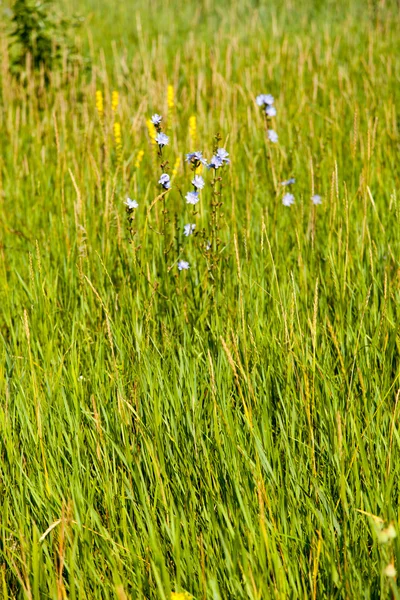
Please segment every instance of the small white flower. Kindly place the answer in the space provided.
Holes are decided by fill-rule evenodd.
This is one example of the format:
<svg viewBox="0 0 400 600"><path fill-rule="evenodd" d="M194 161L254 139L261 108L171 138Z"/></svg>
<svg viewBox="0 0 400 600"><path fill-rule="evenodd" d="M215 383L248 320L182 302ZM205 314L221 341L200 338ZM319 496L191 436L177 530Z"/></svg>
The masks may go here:
<svg viewBox="0 0 400 600"><path fill-rule="evenodd" d="M199 175L195 175L191 183L192 183L197 190L201 190L204 188L205 184L203 177Z"/></svg>
<svg viewBox="0 0 400 600"><path fill-rule="evenodd" d="M322 200L320 195L316 194L312 196L311 199L314 205L318 205L322 204Z"/></svg>
<svg viewBox="0 0 400 600"><path fill-rule="evenodd" d="M152 115L151 120L152 124L156 126L160 124L162 119L162 116L156 113L157 114Z"/></svg>
<svg viewBox="0 0 400 600"><path fill-rule="evenodd" d="M385 568L384 570L384 574L388 577L391 578L395 578L397 573L393 563L389 563Z"/></svg>
<svg viewBox="0 0 400 600"><path fill-rule="evenodd" d="M275 117L277 113L276 108L273 106L267 106L266 110L265 111L268 117Z"/></svg>
<svg viewBox="0 0 400 600"><path fill-rule="evenodd" d="M189 236L189 235L193 234L196 226L195 224L186 224L184 227L184 234L185 236Z"/></svg>
<svg viewBox="0 0 400 600"><path fill-rule="evenodd" d="M162 132L161 132L156 136L155 140L157 144L161 147L162 147L169 144L169 137Z"/></svg>
<svg viewBox="0 0 400 600"><path fill-rule="evenodd" d="M294 184L296 180L294 179L296 178L291 178L282 182L281 183L280 185L284 186L288 186Z"/></svg>
<svg viewBox="0 0 400 600"><path fill-rule="evenodd" d="M188 270L190 267L188 262L183 260L180 260L178 263L178 268L180 271L183 270Z"/></svg>
<svg viewBox="0 0 400 600"><path fill-rule="evenodd" d="M286 193L283 197L282 202L283 205L287 207L291 206L295 201L294 195L290 193Z"/></svg>
<svg viewBox="0 0 400 600"><path fill-rule="evenodd" d="M278 141L278 135L274 130L270 129L268 131L268 139L273 143L277 143Z"/></svg>
<svg viewBox="0 0 400 600"><path fill-rule="evenodd" d="M195 191L193 192L188 192L185 197L187 201L187 204L191 204L194 205L198 203L199 201L199 192Z"/></svg>
<svg viewBox="0 0 400 600"><path fill-rule="evenodd" d="M208 252L211 248L211 244L209 240L206 245L206 249Z"/></svg>
<svg viewBox="0 0 400 600"><path fill-rule="evenodd" d="M125 200L125 204L129 210L132 210L138 207L138 202L135 200L133 200L128 197L126 201Z"/></svg>

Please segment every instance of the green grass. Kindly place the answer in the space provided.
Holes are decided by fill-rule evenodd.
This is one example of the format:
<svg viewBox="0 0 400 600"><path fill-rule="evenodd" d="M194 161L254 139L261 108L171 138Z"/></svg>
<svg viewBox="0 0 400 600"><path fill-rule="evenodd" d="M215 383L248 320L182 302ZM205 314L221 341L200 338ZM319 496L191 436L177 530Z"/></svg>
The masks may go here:
<svg viewBox="0 0 400 600"><path fill-rule="evenodd" d="M48 88L29 72L21 85L9 74L5 27L1 28L0 185L0 593L1 599L169 599L172 591L187 591L198 600L293 598L399 598L395 580L383 573L388 564L400 565L399 539L384 542L380 529L399 522L400 412L400 199L399 184L400 20L396 3L290 2L260 3L248 0L228 3L152 1L71 2L63 9L89 15L76 42L93 67L54 72ZM202 172L207 181L196 216L182 197L190 189L191 171L183 159L186 152L200 148L209 159L218 132L233 161L222 172L219 242L208 254L204 246L211 237L212 172ZM158 202L160 163L146 127L146 118L159 111L171 142L164 153L170 168L181 158L171 191ZM274 124L280 143L269 144L255 95L272 92L278 112ZM296 176L294 206L283 207L281 181ZM127 194L138 201L131 244L124 205ZM122 158L118 157L113 131L114 121L122 125ZM104 122L95 110L96 89L104 94ZM197 144L189 142L189 117L197 117ZM175 108L167 109L167 85L174 85ZM182 225L196 222L196 235L185 239ZM118 112L111 111L111 91L119 90ZM178 259L190 261L190 271L177 271ZM321 193L323 205L313 207L310 196ZM163 199L170 222L164 227Z"/></svg>

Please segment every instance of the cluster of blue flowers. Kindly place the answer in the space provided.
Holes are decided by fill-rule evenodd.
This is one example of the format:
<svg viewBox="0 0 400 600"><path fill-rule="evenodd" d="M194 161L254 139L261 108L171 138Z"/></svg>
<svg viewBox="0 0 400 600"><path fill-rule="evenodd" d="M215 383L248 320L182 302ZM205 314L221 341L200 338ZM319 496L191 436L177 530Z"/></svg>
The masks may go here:
<svg viewBox="0 0 400 600"><path fill-rule="evenodd" d="M197 151L186 154L186 161L191 167L195 174L191 182L193 186L193 190L187 192L185 197L187 204L196 205L200 199L200 191L205 187L205 182L202 176L196 173L196 170L202 165L203 165L210 169L211 168L217 169L230 162L228 154L224 148L218 148L215 154L211 159L210 164L204 156L201 151ZM188 223L184 227L184 235L189 236L193 234L195 229L195 224ZM185 261L180 261L177 267L181 270L189 268L189 264ZM209 244L205 247L209 250Z"/></svg>
<svg viewBox="0 0 400 600"><path fill-rule="evenodd" d="M284 194L282 200L282 204L288 207L295 203L295 198L293 194L289 192ZM315 194L311 196L311 200L314 205L318 205L322 204L322 200L321 195ZM296 181L295 178L291 178L282 182L281 181L281 186L285 187L293 185Z"/></svg>
<svg viewBox="0 0 400 600"><path fill-rule="evenodd" d="M218 148L212 157L209 163L200 150L186 154L186 162L190 165L195 174L191 182L193 186L193 190L189 191L185 196L187 204L196 205L200 199L200 191L205 187L205 181L201 175L196 174L197 169L202 165L206 166L207 168L216 170L225 165L230 163L229 154L224 148ZM184 227L184 235L189 236L193 234L195 229L195 224L188 223ZM189 268L189 264L185 261L180 261L177 266L180 270ZM206 250L210 250L210 244L206 243Z"/></svg>
<svg viewBox="0 0 400 600"><path fill-rule="evenodd" d="M189 152L186 156L186 161L191 167L193 171L193 177L191 181L193 189L187 192L185 197L187 204L195 206L200 200L200 193L205 186L205 181L203 177L197 173L199 167L203 165L209 169L217 170L226 165L230 164L229 154L224 148L218 148L209 163L201 151ZM155 126L157 134L154 138L159 148L159 156L162 157L162 149L169 144L169 138L162 130L161 125L163 117L157 113L151 116L150 122ZM171 176L163 171L157 183L166 191L171 190ZM184 225L183 234L188 237L194 234L196 227L196 223L188 223ZM126 204L128 214L132 215L133 211L138 207L138 202L127 197ZM189 262L180 259L177 264L179 271L190 269ZM164 170L167 163L163 162L160 167ZM209 241L206 245L207 251L211 247Z"/></svg>
<svg viewBox="0 0 400 600"><path fill-rule="evenodd" d="M274 97L270 94L261 94L256 97L256 104L262 108L268 122L268 120L276 116L277 112L274 103ZM268 123L268 127L267 133L268 139L273 143L278 143L278 135L274 129L270 128Z"/></svg>
<svg viewBox="0 0 400 600"><path fill-rule="evenodd" d="M216 171L226 165L230 164L229 154L224 148L218 147L209 163L203 155L201 151L189 152L186 156L186 161L191 167L193 171L193 178L191 182L193 189L187 192L185 197L187 204L195 206L200 200L200 193L205 186L205 182L202 176L197 173L197 171L201 165L205 166ZM270 94L261 94L256 97L256 103L264 112L267 124L267 135L270 142L274 143L278 143L278 135L275 130L270 127L270 119L274 118L277 113L274 103L274 97ZM162 116L156 113L151 118L151 122L154 126L157 133L155 140L159 148L159 155L161 158L163 147L169 144L169 138L161 129ZM169 174L163 172L158 181L159 185L166 191L171 190L171 179ZM133 212L138 206L138 202L127 197L125 203L130 222L133 220ZM288 190L282 197L282 204L288 208L295 203L295 195ZM188 237L194 234L196 227L196 223L188 223L184 225L183 232L184 236ZM295 178L291 177L281 183L281 187L290 189L296 182ZM189 262L180 259L177 264L179 271L188 270L190 266ZM322 204L322 199L320 195L314 194L311 198L312 204L317 205ZM164 170L167 163L162 163L160 167ZM207 250L211 249L210 241L206 245Z"/></svg>
<svg viewBox="0 0 400 600"><path fill-rule="evenodd" d="M218 148L216 152L212 157L209 163L203 156L201 151L191 152L186 155L186 160L192 167L195 170L202 164L208 168L212 168L217 169L221 167L225 164L230 164L229 153L223 148ZM204 188L204 181L202 186Z"/></svg>
<svg viewBox="0 0 400 600"><path fill-rule="evenodd" d="M191 182L193 186L193 190L188 192L185 197L188 204L196 205L199 201L199 197L200 191L205 187L205 182L202 176L196 174ZM202 152L193 152L186 155L186 161L191 164L193 169L195 170L202 164L208 165L206 159L202 157Z"/></svg>
<svg viewBox="0 0 400 600"><path fill-rule="evenodd" d="M165 146L169 144L169 138L166 134L161 131L161 126L162 116L156 113L151 117L151 121L154 126L155 126L157 133L157 137L156 135L155 140L158 145L160 150Z"/></svg>
<svg viewBox="0 0 400 600"><path fill-rule="evenodd" d="M274 105L275 99L271 94L259 94L256 98L256 104L263 110L267 123L267 136L270 142L274 143L278 143L278 135L274 129L270 128L270 119L276 116L277 112ZM293 194L287 191L283 196L282 200L282 204L288 207L295 203L295 198ZM322 204L322 200L320 195L316 194L311 197L311 199L314 205ZM295 178L289 178L289 179L280 183L283 187L292 186L295 182Z"/></svg>

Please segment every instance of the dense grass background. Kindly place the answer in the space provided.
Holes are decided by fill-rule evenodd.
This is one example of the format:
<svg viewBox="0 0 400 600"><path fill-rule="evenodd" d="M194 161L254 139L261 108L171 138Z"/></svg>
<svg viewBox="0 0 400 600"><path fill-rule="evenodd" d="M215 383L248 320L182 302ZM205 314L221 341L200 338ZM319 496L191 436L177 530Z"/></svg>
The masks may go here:
<svg viewBox="0 0 400 600"><path fill-rule="evenodd" d="M31 72L21 84L10 75L6 18L1 27L0 174L0 597L9 599L170 598L172 591L189 591L196 599L339 598L398 598L395 579L384 575L387 564L400 564L399 540L385 542L381 529L399 520L400 270L399 128L400 68L399 7L391 2L204 2L73 0L60 6L68 15L77 10L86 18L74 41L89 61L53 72L49 86ZM207 182L196 217L179 194L190 190L191 172L183 160L185 152L200 148L209 159L218 131L233 161L223 172L220 243L213 283L204 246L209 235L212 173L204 171ZM171 167L181 158L166 204L171 222L164 237L162 203L151 204L158 195L159 160L145 123L152 112L161 112L171 142L164 153ZM280 143L269 145L255 95L273 93L278 113L274 123ZM127 194L138 201L131 244L123 205ZM296 176L294 206L283 207L280 181ZM122 154L119 159L113 131L115 121L122 125ZM96 89L104 94L104 120L100 119L95 104ZM198 235L186 239L181 232L187 222L196 222ZM196 144L189 136L189 118L197 118ZM111 111L111 90L119 91L119 110ZM190 271L178 272L176 262L182 258L190 262ZM167 85L174 87L174 107L167 107ZM310 196L321 193L323 205L313 207Z"/></svg>

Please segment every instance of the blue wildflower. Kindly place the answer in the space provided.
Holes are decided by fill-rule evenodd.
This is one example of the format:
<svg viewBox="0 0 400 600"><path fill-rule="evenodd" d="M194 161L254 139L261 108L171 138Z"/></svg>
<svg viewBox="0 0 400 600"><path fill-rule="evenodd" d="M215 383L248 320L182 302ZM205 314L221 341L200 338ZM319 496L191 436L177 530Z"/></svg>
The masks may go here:
<svg viewBox="0 0 400 600"><path fill-rule="evenodd" d="M227 164L231 163L230 162L230 160L228 157L229 155L227 151L223 148L218 148L216 154L221 160Z"/></svg>
<svg viewBox="0 0 400 600"><path fill-rule="evenodd" d="M257 105L261 107L266 106L272 106L274 103L274 97L270 94L261 94L256 97L256 101Z"/></svg>
<svg viewBox="0 0 400 600"><path fill-rule="evenodd" d="M201 151L197 151L195 152L191 152L187 154L186 155L186 161L191 164L196 165L200 164L207 165L207 160L202 156L202 152Z"/></svg>
<svg viewBox="0 0 400 600"><path fill-rule="evenodd" d="M194 231L196 226L195 224L186 224L184 227L184 235L187 236L192 235Z"/></svg>
<svg viewBox="0 0 400 600"><path fill-rule="evenodd" d="M222 167L224 163L229 164L230 163L230 159L228 157L229 155L224 148L218 148L217 152L216 153L211 159L210 163L207 167L217 169L220 167Z"/></svg>
<svg viewBox="0 0 400 600"><path fill-rule="evenodd" d="M178 268L180 271L183 270L188 270L190 267L189 263L187 261L181 260L178 263Z"/></svg>
<svg viewBox="0 0 400 600"><path fill-rule="evenodd" d="M278 141L278 135L274 130L270 129L268 131L268 139L273 143L277 143Z"/></svg>
<svg viewBox="0 0 400 600"><path fill-rule="evenodd" d="M195 175L192 181L193 186L197 189L195 190L201 190L204 188L205 184L203 177L199 175Z"/></svg>
<svg viewBox="0 0 400 600"><path fill-rule="evenodd" d="M212 168L217 169L223 165L223 162L221 158L216 155L215 155L213 156L212 156L211 160L208 166L208 168Z"/></svg>
<svg viewBox="0 0 400 600"><path fill-rule="evenodd" d="M162 116L156 113L157 114L152 115L151 120L152 124L156 126L160 125L160 124L162 120Z"/></svg>
<svg viewBox="0 0 400 600"><path fill-rule="evenodd" d="M199 192L195 191L193 192L188 192L185 197L187 201L187 204L191 204L194 205L198 203L199 201Z"/></svg>
<svg viewBox="0 0 400 600"><path fill-rule="evenodd" d="M155 140L156 142L159 146L161 148L164 146L169 144L169 137L162 132L159 132L156 137Z"/></svg>
<svg viewBox="0 0 400 600"><path fill-rule="evenodd" d="M283 197L282 202L283 205L287 207L291 206L295 201L294 195L290 193L286 193Z"/></svg>
<svg viewBox="0 0 400 600"><path fill-rule="evenodd" d="M171 185L170 178L169 174L163 173L160 178L158 182L161 185L167 190L170 189Z"/></svg>
<svg viewBox="0 0 400 600"><path fill-rule="evenodd" d="M124 204L127 206L128 210L132 210L138 207L138 202L135 200L133 200L128 197Z"/></svg>

